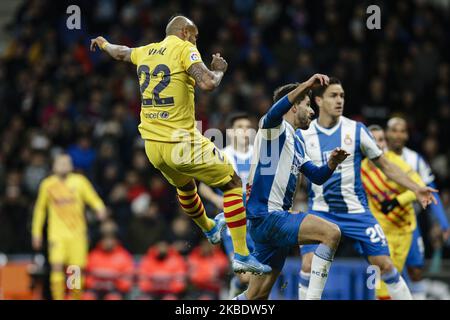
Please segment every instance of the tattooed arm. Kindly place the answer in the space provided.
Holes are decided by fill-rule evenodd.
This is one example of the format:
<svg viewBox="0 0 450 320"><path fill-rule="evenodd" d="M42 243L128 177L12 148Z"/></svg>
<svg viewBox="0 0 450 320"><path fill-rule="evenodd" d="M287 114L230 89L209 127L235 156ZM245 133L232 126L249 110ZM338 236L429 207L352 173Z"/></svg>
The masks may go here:
<svg viewBox="0 0 450 320"><path fill-rule="evenodd" d="M198 63L194 64L187 70L188 74L194 78L198 86L203 90L210 91L218 87L228 66L227 62L218 54L214 54L213 59L211 63L211 70L209 70L203 62Z"/></svg>
<svg viewBox="0 0 450 320"><path fill-rule="evenodd" d="M91 51L95 51L95 46L97 46L102 50L106 51L111 57L117 60L129 62L131 62L131 51L132 49L126 46L112 44L107 41L107 40L100 36L96 38L91 40L91 45L90 47Z"/></svg>

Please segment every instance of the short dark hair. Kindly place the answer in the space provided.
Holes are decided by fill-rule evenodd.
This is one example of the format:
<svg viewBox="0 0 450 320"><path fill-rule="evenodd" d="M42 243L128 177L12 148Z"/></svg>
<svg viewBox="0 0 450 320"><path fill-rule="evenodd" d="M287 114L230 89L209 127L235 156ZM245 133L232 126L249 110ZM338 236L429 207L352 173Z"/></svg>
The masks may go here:
<svg viewBox="0 0 450 320"><path fill-rule="evenodd" d="M373 124L369 126L368 129L370 131L384 131L382 127L381 126L376 124Z"/></svg>
<svg viewBox="0 0 450 320"><path fill-rule="evenodd" d="M316 86L312 91L312 96L315 97L317 96L322 97L328 86L335 84L340 85L342 85L341 81L337 78L333 77L329 77L329 82L327 86Z"/></svg>
<svg viewBox="0 0 450 320"><path fill-rule="evenodd" d="M273 98L273 102L275 103L290 92L298 87L299 83L291 83L279 87L274 91ZM306 96L310 96L310 90L306 90L298 97L297 101L302 101L304 100Z"/></svg>
<svg viewBox="0 0 450 320"><path fill-rule="evenodd" d="M318 97L323 97L324 92L325 92L328 87L329 86L334 84L341 85L342 85L340 80L339 79L334 77L330 77L329 80L329 82L327 86L315 86L311 94L311 105L316 107L318 108L320 107L316 104L315 97L320 96Z"/></svg>
<svg viewBox="0 0 450 320"><path fill-rule="evenodd" d="M244 119L250 120L249 115L245 112L234 112L236 113L232 113L228 118L226 124L227 122L227 126L231 128L237 120Z"/></svg>

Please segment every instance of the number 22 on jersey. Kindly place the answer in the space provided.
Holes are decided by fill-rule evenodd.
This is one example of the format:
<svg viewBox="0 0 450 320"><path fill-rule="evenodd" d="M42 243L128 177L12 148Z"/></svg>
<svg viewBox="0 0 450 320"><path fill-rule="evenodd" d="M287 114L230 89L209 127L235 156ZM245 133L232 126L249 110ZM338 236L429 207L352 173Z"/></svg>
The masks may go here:
<svg viewBox="0 0 450 320"><path fill-rule="evenodd" d="M164 64L159 64L152 71L148 65L140 65L137 70L138 75L140 83L140 90L142 103L142 107L149 107L153 106L164 107L174 106L174 97L160 97L161 92L168 86L171 80L171 75L170 70L168 66ZM152 77L158 77L159 74L161 74L161 80L155 85L151 91L151 98L144 98L144 94L150 85L150 81Z"/></svg>

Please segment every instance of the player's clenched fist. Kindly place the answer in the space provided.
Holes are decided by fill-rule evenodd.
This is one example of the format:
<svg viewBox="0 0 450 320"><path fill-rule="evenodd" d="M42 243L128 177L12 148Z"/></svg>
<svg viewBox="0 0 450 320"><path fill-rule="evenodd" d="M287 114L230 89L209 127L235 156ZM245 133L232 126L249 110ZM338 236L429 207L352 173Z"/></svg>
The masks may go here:
<svg viewBox="0 0 450 320"><path fill-rule="evenodd" d="M95 46L97 46L101 49L103 50L105 45L109 42L104 38L101 36L96 37L98 38L92 39L91 40L90 49L91 51L95 51Z"/></svg>
<svg viewBox="0 0 450 320"><path fill-rule="evenodd" d="M350 155L348 152L341 148L337 148L333 150L329 158L329 162L328 163L330 168L333 169L334 169L341 163Z"/></svg>
<svg viewBox="0 0 450 320"><path fill-rule="evenodd" d="M217 53L212 55L213 58L211 64L211 70L214 71L220 71L224 72L227 70L228 64L224 58L220 56L220 53Z"/></svg>

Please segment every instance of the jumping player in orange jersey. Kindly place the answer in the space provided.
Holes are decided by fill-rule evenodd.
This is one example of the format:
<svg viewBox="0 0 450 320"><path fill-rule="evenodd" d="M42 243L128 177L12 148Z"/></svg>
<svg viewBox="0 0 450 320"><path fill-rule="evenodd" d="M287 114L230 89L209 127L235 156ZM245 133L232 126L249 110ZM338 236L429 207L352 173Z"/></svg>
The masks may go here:
<svg viewBox="0 0 450 320"><path fill-rule="evenodd" d="M235 252L232 264L234 272L251 272L257 274L265 274L270 272L271 268L258 262L249 252L246 241L246 213L242 198L242 183L226 156L217 149L213 143L202 135L195 126L194 85L203 90L210 91L218 87L227 69L227 62L217 53L212 56L211 70L206 67L196 46L198 30L195 24L185 16L174 16L166 25L166 36L162 41L134 48L111 44L101 36L91 40L91 51L97 46L116 60L130 62L136 65L139 80L142 104L139 129L145 144L146 153L150 161L176 189L181 207L202 230L212 244L220 243L222 229L227 225L230 231ZM194 178L209 186L221 189L224 194L224 209L225 221L211 219L207 216L203 205L197 192L197 188Z"/></svg>

